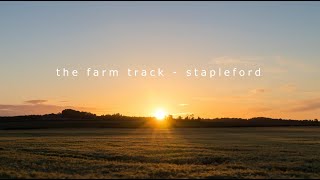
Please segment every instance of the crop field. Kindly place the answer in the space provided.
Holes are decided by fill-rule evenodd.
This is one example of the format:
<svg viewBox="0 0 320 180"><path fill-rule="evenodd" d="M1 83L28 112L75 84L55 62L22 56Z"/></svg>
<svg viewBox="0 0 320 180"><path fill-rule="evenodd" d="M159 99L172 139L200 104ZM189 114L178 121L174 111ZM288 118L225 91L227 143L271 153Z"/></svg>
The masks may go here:
<svg viewBox="0 0 320 180"><path fill-rule="evenodd" d="M170 129L51 129L25 130L0 130L0 178L320 178L320 128L314 127L281 127L263 128L224 128Z"/></svg>

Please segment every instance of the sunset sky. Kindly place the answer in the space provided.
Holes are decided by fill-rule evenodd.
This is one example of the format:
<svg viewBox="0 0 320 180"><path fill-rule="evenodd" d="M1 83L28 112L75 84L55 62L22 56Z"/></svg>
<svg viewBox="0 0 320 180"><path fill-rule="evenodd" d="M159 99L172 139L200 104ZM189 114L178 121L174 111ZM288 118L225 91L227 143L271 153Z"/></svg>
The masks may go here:
<svg viewBox="0 0 320 180"><path fill-rule="evenodd" d="M240 117L245 118L264 116L277 118L310 119L320 118L320 9L320 2L105 2L0 2L0 116L34 114L57 113L66 108L71 108L101 114L109 114L118 113L137 116L152 116L157 109L161 108L173 116L192 114L203 117ZM230 78L186 77L184 71L195 67L202 69L225 67L247 68L260 67L263 73L263 77ZM87 68L108 69L120 69L120 76L116 78L106 77L88 77L84 76L63 78L56 76L56 67L83 70ZM131 78L124 75L127 68L162 68L168 72L176 71L175 76L171 73L162 78Z"/></svg>

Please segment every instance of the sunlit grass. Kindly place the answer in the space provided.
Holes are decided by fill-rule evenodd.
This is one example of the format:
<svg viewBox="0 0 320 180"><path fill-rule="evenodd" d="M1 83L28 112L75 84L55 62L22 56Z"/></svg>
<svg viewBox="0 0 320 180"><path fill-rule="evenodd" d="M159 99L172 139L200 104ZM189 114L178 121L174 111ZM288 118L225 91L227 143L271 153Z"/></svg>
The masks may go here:
<svg viewBox="0 0 320 180"><path fill-rule="evenodd" d="M104 129L78 130L74 129L56 130L0 131L0 178L226 178L230 177L241 178L319 178L320 164L320 128L216 128L214 129Z"/></svg>

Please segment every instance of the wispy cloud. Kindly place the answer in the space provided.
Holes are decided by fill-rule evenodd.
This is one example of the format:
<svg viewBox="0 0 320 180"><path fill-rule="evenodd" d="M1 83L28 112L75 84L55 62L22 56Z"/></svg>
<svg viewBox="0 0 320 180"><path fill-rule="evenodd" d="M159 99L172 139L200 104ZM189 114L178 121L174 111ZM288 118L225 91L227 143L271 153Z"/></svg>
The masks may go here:
<svg viewBox="0 0 320 180"><path fill-rule="evenodd" d="M180 106L188 106L190 104L182 103L180 104L178 105Z"/></svg>
<svg viewBox="0 0 320 180"><path fill-rule="evenodd" d="M247 66L257 65L259 63L260 57L236 57L225 56L221 57L215 58L213 60L209 62L209 64L218 65L249 65Z"/></svg>
<svg viewBox="0 0 320 180"><path fill-rule="evenodd" d="M299 101L294 105L294 107L289 109L289 111L293 112L297 112L310 111L320 109L320 98L313 98L315 99L311 99Z"/></svg>
<svg viewBox="0 0 320 180"><path fill-rule="evenodd" d="M305 63L305 61L298 60L294 59L290 59L286 57L282 56L272 56L267 59L269 59L268 63L264 65L264 71L268 73L277 74L287 73L294 72L305 72L303 73L317 72L317 66L314 65L309 63Z"/></svg>
<svg viewBox="0 0 320 180"><path fill-rule="evenodd" d="M287 84L284 84L284 85L280 87L280 90L287 93L293 92L297 90L297 86L291 83Z"/></svg>
<svg viewBox="0 0 320 180"><path fill-rule="evenodd" d="M250 93L256 94L261 93L265 93L266 91L266 89L262 88L257 88L250 91Z"/></svg>
<svg viewBox="0 0 320 180"><path fill-rule="evenodd" d="M264 73L271 74L280 74L299 71L300 72L305 72L309 73L312 72L316 72L318 71L317 66L305 62L300 60L292 59L279 55L275 56L246 56L238 57L224 56L215 58L208 63L212 65L225 66L226 66L249 67L251 67L250 68L258 66L262 68Z"/></svg>
<svg viewBox="0 0 320 180"><path fill-rule="evenodd" d="M279 66L285 68L292 68L296 70L305 71L309 72L310 71L316 70L315 67L309 64L304 62L305 61L298 61L293 59L289 59L282 56L275 56L274 58L274 62Z"/></svg>
<svg viewBox="0 0 320 180"><path fill-rule="evenodd" d="M42 104L46 102L48 102L48 100L27 100L29 101L24 101L25 103L30 104L35 104L33 105L38 104Z"/></svg>

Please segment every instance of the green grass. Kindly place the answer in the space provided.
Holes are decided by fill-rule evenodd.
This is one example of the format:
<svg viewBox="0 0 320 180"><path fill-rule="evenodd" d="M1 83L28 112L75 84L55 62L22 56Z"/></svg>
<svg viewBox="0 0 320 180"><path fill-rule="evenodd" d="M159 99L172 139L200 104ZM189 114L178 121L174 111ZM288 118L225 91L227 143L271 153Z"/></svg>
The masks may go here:
<svg viewBox="0 0 320 180"><path fill-rule="evenodd" d="M149 129L67 129L4 131L0 131L0 178L320 178L320 128L312 127L287 127L285 128L231 128L155 130Z"/></svg>

